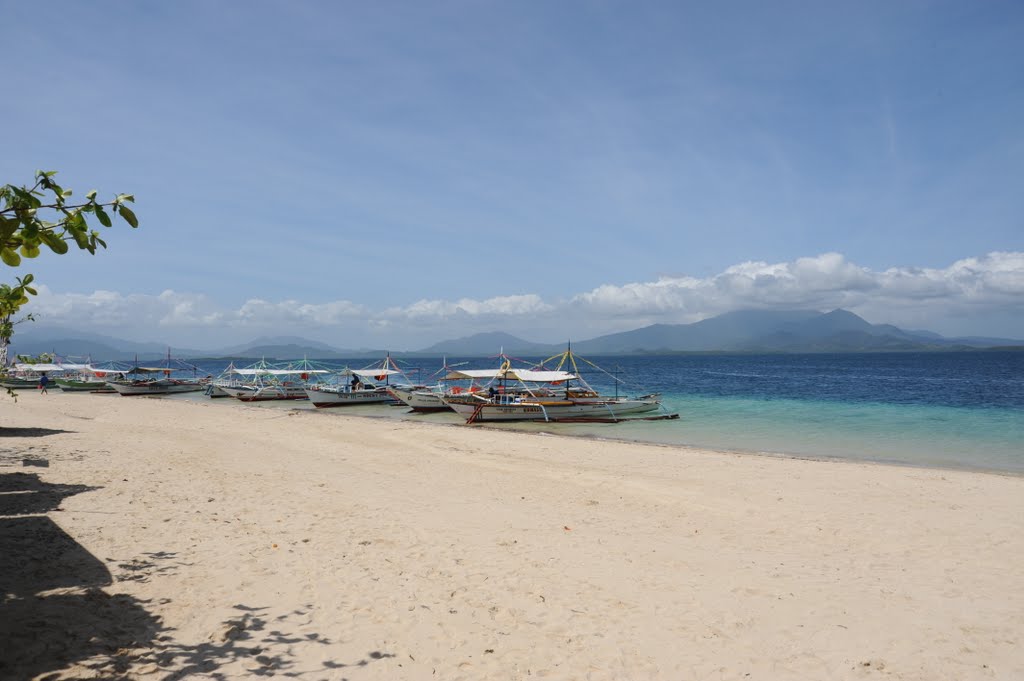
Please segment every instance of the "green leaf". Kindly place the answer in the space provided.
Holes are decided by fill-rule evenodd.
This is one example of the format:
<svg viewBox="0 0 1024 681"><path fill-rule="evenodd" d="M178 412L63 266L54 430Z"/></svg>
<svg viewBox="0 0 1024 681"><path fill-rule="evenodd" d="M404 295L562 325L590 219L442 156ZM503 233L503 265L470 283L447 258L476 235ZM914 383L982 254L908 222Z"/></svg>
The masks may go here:
<svg viewBox="0 0 1024 681"><path fill-rule="evenodd" d="M26 286L24 289L26 293L30 294L31 295L37 295L37 291L35 288Z"/></svg>
<svg viewBox="0 0 1024 681"><path fill-rule="evenodd" d="M60 255L67 253L68 249L68 244L61 238L52 232L45 232L41 234L41 240L54 252Z"/></svg>
<svg viewBox="0 0 1024 681"><path fill-rule="evenodd" d="M86 199L90 201L94 201L97 195L97 191L95 190L91 190L85 195Z"/></svg>
<svg viewBox="0 0 1024 681"><path fill-rule="evenodd" d="M130 194L121 194L116 197L115 203L132 202L136 201L134 195Z"/></svg>
<svg viewBox="0 0 1024 681"><path fill-rule="evenodd" d="M101 224L106 227L111 227L112 223L109 216L100 205L97 204L95 207L95 212Z"/></svg>
<svg viewBox="0 0 1024 681"><path fill-rule="evenodd" d="M134 228L138 228L138 222L136 217L134 213L130 209L123 205L120 205L118 209L122 218L123 218Z"/></svg>
<svg viewBox="0 0 1024 681"><path fill-rule="evenodd" d="M21 264L21 257L13 250L9 248L2 248L0 251L0 259L9 266L16 267Z"/></svg>
<svg viewBox="0 0 1024 681"><path fill-rule="evenodd" d="M70 232L73 238L80 249L89 249L89 244L88 236L85 231L76 229Z"/></svg>
<svg viewBox="0 0 1024 681"><path fill-rule="evenodd" d="M21 255L27 258L36 258L40 253L38 246L34 244L23 244L20 249Z"/></svg>
<svg viewBox="0 0 1024 681"><path fill-rule="evenodd" d="M20 223L17 219L9 219L0 218L0 243L6 243L15 232Z"/></svg>

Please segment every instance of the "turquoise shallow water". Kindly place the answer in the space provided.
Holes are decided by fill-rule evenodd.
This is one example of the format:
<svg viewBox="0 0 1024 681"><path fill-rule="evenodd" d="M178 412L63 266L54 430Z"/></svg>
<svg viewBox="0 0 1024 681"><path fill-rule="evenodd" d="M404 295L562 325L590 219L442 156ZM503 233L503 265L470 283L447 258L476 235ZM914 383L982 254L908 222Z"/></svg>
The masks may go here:
<svg viewBox="0 0 1024 681"><path fill-rule="evenodd" d="M850 403L787 399L773 400L736 398L667 397L666 406L682 415L679 421L647 423L626 423L613 437L743 451L898 463L911 465L967 468L1024 473L1024 411L1010 408L970 408L927 405L900 405L880 403Z"/></svg>
<svg viewBox="0 0 1024 681"><path fill-rule="evenodd" d="M494 424L487 427L639 441L801 457L832 458L1024 474L1024 353L991 352L987 353L903 353L851 355L740 355L604 358L597 363L614 370L628 382L620 388L627 394L661 391L667 410L680 413L679 420L630 422L614 424ZM369 406L340 409L332 413L461 423L454 414L417 415L395 407ZM415 360L427 376L442 360ZM592 383L599 385L608 378L599 374L585 377ZM313 408L297 402L269 408ZM474 360L481 367L493 366L493 360Z"/></svg>

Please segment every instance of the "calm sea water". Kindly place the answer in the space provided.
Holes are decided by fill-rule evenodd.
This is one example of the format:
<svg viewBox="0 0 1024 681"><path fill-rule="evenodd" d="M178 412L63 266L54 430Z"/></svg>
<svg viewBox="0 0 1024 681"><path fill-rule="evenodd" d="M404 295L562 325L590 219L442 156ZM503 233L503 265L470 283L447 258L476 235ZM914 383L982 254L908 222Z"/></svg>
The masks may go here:
<svg viewBox="0 0 1024 681"><path fill-rule="evenodd" d="M667 410L680 413L680 420L610 424L504 424L493 427L686 445L750 452L1024 473L1024 352L972 352L966 353L817 354L809 355L699 355L589 358L610 374L579 363L579 370L594 387L613 390L612 374L624 382L619 389L624 394L662 393ZM368 406L342 409L338 412L459 423L455 414L410 415L404 409ZM427 383L442 363L440 358L408 360L413 379ZM466 368L494 367L496 360L472 360ZM200 365L214 375L223 368L223 362L207 362ZM366 360L338 360L334 365L365 366Z"/></svg>

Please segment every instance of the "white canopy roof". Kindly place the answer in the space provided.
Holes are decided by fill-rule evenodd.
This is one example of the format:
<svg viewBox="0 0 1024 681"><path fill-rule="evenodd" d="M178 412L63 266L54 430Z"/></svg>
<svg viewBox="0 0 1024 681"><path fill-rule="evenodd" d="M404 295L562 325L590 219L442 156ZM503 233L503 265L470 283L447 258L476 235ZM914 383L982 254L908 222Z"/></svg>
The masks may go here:
<svg viewBox="0 0 1024 681"><path fill-rule="evenodd" d="M233 368L229 371L233 373L245 376L266 375L281 376L290 375L313 374L325 374L330 372L326 370L316 369L264 369L242 368Z"/></svg>
<svg viewBox="0 0 1024 681"><path fill-rule="evenodd" d="M341 372L342 375L354 375L366 377L371 377L388 376L402 373L401 371L392 369L380 368L367 368L363 369L346 369Z"/></svg>
<svg viewBox="0 0 1024 681"><path fill-rule="evenodd" d="M526 382L551 383L576 379L576 375L568 372L560 371L541 370L509 368L510 369L453 370L444 379L451 380L482 379L505 379L518 380Z"/></svg>
<svg viewBox="0 0 1024 681"><path fill-rule="evenodd" d="M511 369L506 372L506 378L517 379L526 382L542 382L551 383L571 380L577 377L573 374L568 372L562 371L518 369Z"/></svg>
<svg viewBox="0 0 1024 681"><path fill-rule="evenodd" d="M478 370L454 370L449 372L443 379L447 380L488 379L494 379L498 378L502 375L500 369L482 369Z"/></svg>
<svg viewBox="0 0 1024 681"><path fill-rule="evenodd" d="M13 368L18 371L49 372L59 372L67 370L77 370L86 366L85 365L71 364L38 363L34 364L24 363L16 363Z"/></svg>

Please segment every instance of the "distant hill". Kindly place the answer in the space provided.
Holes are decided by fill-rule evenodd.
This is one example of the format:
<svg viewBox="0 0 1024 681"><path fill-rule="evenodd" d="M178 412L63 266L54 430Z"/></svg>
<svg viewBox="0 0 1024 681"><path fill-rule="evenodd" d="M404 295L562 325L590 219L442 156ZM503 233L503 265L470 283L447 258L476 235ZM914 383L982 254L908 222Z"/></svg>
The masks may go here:
<svg viewBox="0 0 1024 681"><path fill-rule="evenodd" d="M496 355L502 351L511 355L534 356L556 352L560 346L530 342L503 332L485 332L438 343L418 351L416 354L435 356L449 354L459 356L483 356Z"/></svg>
<svg viewBox="0 0 1024 681"><path fill-rule="evenodd" d="M277 336L275 337L261 337L244 344L218 349L213 352L219 356L247 357L271 348L297 348L310 353L326 353L324 357L339 357L344 356L345 351L324 343L295 336ZM300 357L304 355L300 354L288 357Z"/></svg>
<svg viewBox="0 0 1024 681"><path fill-rule="evenodd" d="M838 309L825 313L812 310L759 310L735 311L690 324L657 324L630 331L606 335L573 343L574 349L583 354L596 355L611 354L694 352L858 352L948 350L1020 345L1019 340L973 337L949 338L927 331L906 331L889 324L872 324L852 312ZM435 354L469 355L494 354L501 345L510 354L533 356L556 353L563 346L533 343L502 333L487 333L438 343L421 352Z"/></svg>
<svg viewBox="0 0 1024 681"><path fill-rule="evenodd" d="M168 346L155 343L142 343L96 334L60 329L46 329L38 331L29 329L14 336L12 347L14 353L36 355L45 352L54 352L65 357L91 357L94 361L139 359L148 361L167 357ZM286 337L260 338L245 344L210 350L170 347L170 353L176 358L219 357L248 358L256 359L267 358L294 359L305 357L312 359L348 357L359 357L370 354L377 356L380 352L367 350L344 350L316 341L293 336Z"/></svg>
<svg viewBox="0 0 1024 681"><path fill-rule="evenodd" d="M35 329L28 325L19 328L12 340L12 355L17 354L37 355L44 352L53 352L63 357L74 357L78 358L91 357L93 361L128 359L151 360L166 357L169 348L166 344L130 341L105 335L76 330L53 327L41 329ZM192 349L171 347L171 355L181 358L201 355L201 351Z"/></svg>
<svg viewBox="0 0 1024 681"><path fill-rule="evenodd" d="M758 338L774 332L788 324L799 324L821 315L818 311L745 311L731 312L691 324L676 325L658 324L631 331L607 335L573 344L582 354L616 354L640 352L659 352L735 350L755 342Z"/></svg>
<svg viewBox="0 0 1024 681"><path fill-rule="evenodd" d="M692 324L678 325L655 325L627 332L600 337L577 344L578 351L591 354L613 354L639 352L722 351L759 352L855 352L927 350L984 347L994 344L1008 345L1016 342L1004 339L987 339L983 342L974 342L970 339L948 339L930 332L909 332L888 324L872 324L852 312L839 309L824 313L809 311L735 311Z"/></svg>
<svg viewBox="0 0 1024 681"><path fill-rule="evenodd" d="M852 312L839 309L825 313L811 310L753 310L732 312L690 324L657 324L629 331L573 342L574 349L585 355L690 352L843 352L953 350L997 347L1012 348L1024 345L1022 340L974 336L949 338L924 330L907 331L889 324L872 324ZM66 357L90 357L94 360L153 360L165 357L169 349L163 344L134 342L103 335L64 329L19 329L11 348L11 355L55 352ZM385 351L372 349L344 349L296 336L262 337L248 343L211 350L200 350L172 347L171 354L179 358L323 359L382 357ZM406 356L491 356L503 351L511 356L532 357L553 355L565 348L563 344L535 343L504 332L485 332L441 342L415 352L393 353Z"/></svg>
<svg viewBox="0 0 1024 681"><path fill-rule="evenodd" d="M294 343L285 344L240 346L229 352L223 352L211 353L211 356L250 359L284 360L305 358L310 359L330 359L355 356L349 351L334 349L329 346L324 347Z"/></svg>

